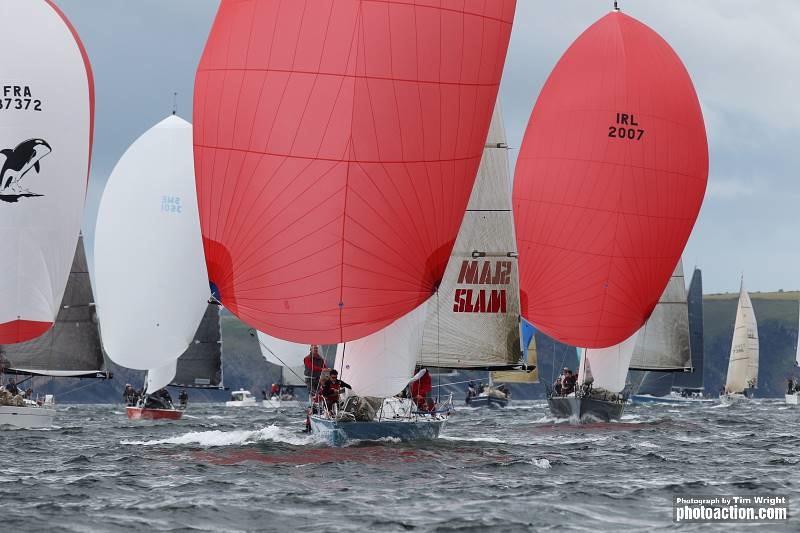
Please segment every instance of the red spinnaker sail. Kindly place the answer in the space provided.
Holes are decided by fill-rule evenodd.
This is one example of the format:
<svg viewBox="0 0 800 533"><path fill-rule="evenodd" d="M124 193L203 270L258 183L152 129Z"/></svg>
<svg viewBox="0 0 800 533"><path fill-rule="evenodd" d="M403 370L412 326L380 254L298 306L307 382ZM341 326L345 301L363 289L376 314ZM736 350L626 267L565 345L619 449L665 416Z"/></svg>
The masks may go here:
<svg viewBox="0 0 800 533"><path fill-rule="evenodd" d="M271 335L296 342L334 343L362 337L381 328L428 299L441 279L471 191L483 148L506 54L515 7L515 0L222 0L195 81L194 134L198 199L209 276L224 305L247 323Z"/></svg>
<svg viewBox="0 0 800 533"><path fill-rule="evenodd" d="M513 198L519 254L520 283L526 308L521 312L544 332L570 345L596 348L612 346L631 336L648 318L675 268L698 215L706 187L708 171L708 150L704 124L698 99L686 69L671 47L649 27L622 13L612 12L587 29L564 54L545 84L531 116L517 162Z"/></svg>

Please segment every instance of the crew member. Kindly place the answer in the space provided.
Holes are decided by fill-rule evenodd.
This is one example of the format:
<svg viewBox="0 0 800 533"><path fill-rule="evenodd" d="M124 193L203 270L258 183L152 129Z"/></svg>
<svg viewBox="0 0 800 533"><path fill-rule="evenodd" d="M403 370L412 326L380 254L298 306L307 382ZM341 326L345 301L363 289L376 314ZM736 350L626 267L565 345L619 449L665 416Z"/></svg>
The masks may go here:
<svg viewBox="0 0 800 533"><path fill-rule="evenodd" d="M188 402L188 394L185 388L182 388L180 393L179 396L180 408L184 410L187 406Z"/></svg>
<svg viewBox="0 0 800 533"><path fill-rule="evenodd" d="M320 394L326 405L329 413L333 413L335 407L339 402L341 388L352 389L350 385L338 379L338 372L334 369L330 369L330 377L321 385Z"/></svg>
<svg viewBox="0 0 800 533"><path fill-rule="evenodd" d="M430 372L426 369L422 369L422 375L411 383L411 395L418 409L418 410L432 412L435 407L435 403L430 396L432 389L432 381L430 376Z"/></svg>
<svg viewBox="0 0 800 533"><path fill-rule="evenodd" d="M311 395L315 394L319 386L319 382L322 371L326 368L325 360L319 353L319 345L310 345L310 352L304 359L304 374L309 393Z"/></svg>
<svg viewBox="0 0 800 533"><path fill-rule="evenodd" d="M280 386L274 383L271 385L270 394L273 397L280 397L280 394L281 390Z"/></svg>
<svg viewBox="0 0 800 533"><path fill-rule="evenodd" d="M19 394L19 390L14 379L13 380L12 378L6 386L6 390L11 394L15 396Z"/></svg>

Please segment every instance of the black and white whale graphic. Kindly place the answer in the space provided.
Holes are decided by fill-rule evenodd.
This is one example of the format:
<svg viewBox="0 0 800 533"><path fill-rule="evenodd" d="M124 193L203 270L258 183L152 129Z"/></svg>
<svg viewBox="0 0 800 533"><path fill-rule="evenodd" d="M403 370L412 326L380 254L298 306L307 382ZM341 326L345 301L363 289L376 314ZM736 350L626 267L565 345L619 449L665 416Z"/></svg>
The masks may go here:
<svg viewBox="0 0 800 533"><path fill-rule="evenodd" d="M22 180L30 170L35 170L36 174L40 172L40 160L53 151L50 146L44 139L33 138L22 142L13 149L6 149L0 150L0 162L2 166L0 170L0 200L7 202L17 202L20 197L33 197L42 195L31 192L23 187Z"/></svg>

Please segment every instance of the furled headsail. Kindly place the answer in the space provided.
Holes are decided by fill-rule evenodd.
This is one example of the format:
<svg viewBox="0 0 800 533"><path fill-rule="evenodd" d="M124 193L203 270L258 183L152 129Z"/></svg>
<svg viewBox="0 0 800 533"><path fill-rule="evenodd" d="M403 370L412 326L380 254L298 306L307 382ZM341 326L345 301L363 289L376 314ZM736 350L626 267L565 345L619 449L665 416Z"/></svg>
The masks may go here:
<svg viewBox="0 0 800 533"><path fill-rule="evenodd" d="M0 346L0 372L19 374L41 375L57 377L108 377L105 366L88 267L82 238L80 236L59 312L53 327L42 335L32 340L20 343Z"/></svg>
<svg viewBox="0 0 800 533"><path fill-rule="evenodd" d="M195 335L187 350L178 358L175 375L169 385L193 388L223 388L222 357L222 335L220 315L220 306L214 303L209 303Z"/></svg>
<svg viewBox="0 0 800 533"><path fill-rule="evenodd" d="M667 285L651 315L641 329L630 365L630 370L641 370L667 372L682 372L691 370L691 357L688 306L682 262L680 260ZM668 391L671 380L664 380Z"/></svg>
<svg viewBox="0 0 800 533"><path fill-rule="evenodd" d="M101 323L104 348L112 360L125 367L137 369L157 369L177 359L189 346L207 309L209 290L200 231L193 169L191 124L173 115L162 121L139 137L128 149L114 168L100 201L95 238L95 275L99 318Z"/></svg>
<svg viewBox="0 0 800 533"><path fill-rule="evenodd" d="M516 246L510 192L510 176L507 153L508 149L499 101L494 110L479 169L461 225L437 295L431 303L425 328L422 361L425 366L456 368L482 368L503 367L520 364L519 319L520 306Z"/></svg>
<svg viewBox="0 0 800 533"><path fill-rule="evenodd" d="M759 357L759 343L757 323L751 300L742 282L740 290L731 348L725 390L729 393L740 393L749 388L756 388L757 384Z"/></svg>
<svg viewBox="0 0 800 533"><path fill-rule="evenodd" d="M286 340L324 344L357 339L379 330L426 302L442 278L474 182L502 72L515 8L515 0L485 2L381 0L222 1L196 75L194 105L197 190L209 279L224 306L256 329Z"/></svg>
<svg viewBox="0 0 800 533"><path fill-rule="evenodd" d="M622 12L612 12L587 29L562 56L543 88L531 116L516 165L513 198L524 314L543 332L567 344L597 348L619 344L636 332L650 315L680 257L700 209L707 182L708 152L704 123L698 98L686 69L670 46L653 30Z"/></svg>
<svg viewBox="0 0 800 533"><path fill-rule="evenodd" d="M89 61L78 35L60 10L50 0L10 0L3 3L0 21L0 48L5 51L0 66L1 89L0 108L3 123L0 132L0 238L3 246L0 261L0 344L18 343L36 338L51 327L59 311L79 234L88 179L93 128L94 86Z"/></svg>

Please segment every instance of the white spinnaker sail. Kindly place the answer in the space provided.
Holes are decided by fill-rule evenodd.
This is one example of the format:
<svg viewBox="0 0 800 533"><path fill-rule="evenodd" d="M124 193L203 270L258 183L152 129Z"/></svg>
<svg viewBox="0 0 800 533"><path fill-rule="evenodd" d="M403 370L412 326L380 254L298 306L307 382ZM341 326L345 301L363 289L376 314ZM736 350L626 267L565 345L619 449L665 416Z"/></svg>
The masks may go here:
<svg viewBox="0 0 800 533"><path fill-rule="evenodd" d="M146 377L145 394L151 394L167 386L175 378L177 367L177 360L174 360L161 367L148 370Z"/></svg>
<svg viewBox="0 0 800 533"><path fill-rule="evenodd" d="M406 386L414 374L414 369L422 348L423 331L428 310L428 305L433 303L429 300L381 330L357 340L338 345L334 367L339 373L339 378L352 386L354 393L361 396L390 397L400 393Z"/></svg>
<svg viewBox="0 0 800 533"><path fill-rule="evenodd" d="M587 375L593 377L593 389L604 389L611 392L620 393L625 387L627 373L636 343L641 331L641 329L621 343L607 348L597 349L584 349L579 371L579 383L583 383L586 379Z"/></svg>
<svg viewBox="0 0 800 533"><path fill-rule="evenodd" d="M679 261L664 291L652 313L640 331L629 368L636 370L671 371L688 371L692 367L690 346L687 298L682 261Z"/></svg>
<svg viewBox="0 0 800 533"><path fill-rule="evenodd" d="M757 383L759 356L759 343L756 319L749 295L745 290L742 280L730 354L726 385L726 391L730 393L741 393L747 388L755 387Z"/></svg>
<svg viewBox="0 0 800 533"><path fill-rule="evenodd" d="M114 168L100 202L95 241L95 263L96 297L104 347L112 360L123 366L138 369L159 368L176 359L187 349L195 334L207 307L209 288L199 222L193 166L192 129L189 123L175 116L170 116L149 130L133 143Z"/></svg>
<svg viewBox="0 0 800 533"><path fill-rule="evenodd" d="M303 361L306 355L310 354L310 345L291 342L276 338L259 331L257 334L262 355L270 363L282 366L282 384L296 386L304 385L304 368Z"/></svg>
<svg viewBox="0 0 800 533"><path fill-rule="evenodd" d="M93 121L93 81L88 59L75 31L60 11L50 2L43 0L4 0L0 9L0 49L4 50L0 66L0 196L0 273L0 344L11 344L36 338L47 330L55 320L65 289L79 234L88 179Z"/></svg>
<svg viewBox="0 0 800 533"><path fill-rule="evenodd" d="M422 360L423 365L454 368L501 366L517 363L520 359L519 330L520 294L513 215L511 211L510 176L505 132L499 100L495 107L480 166L465 214L438 292L438 297L431 302L424 335Z"/></svg>

